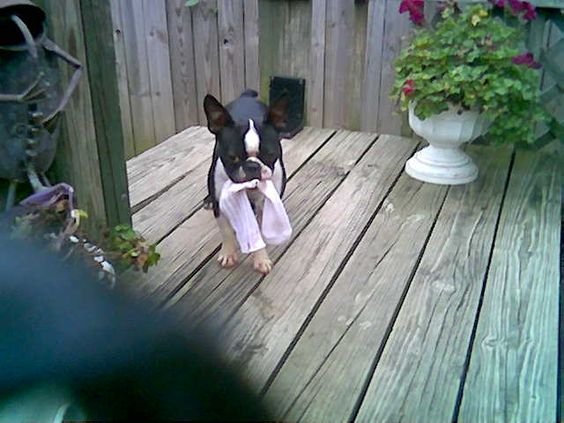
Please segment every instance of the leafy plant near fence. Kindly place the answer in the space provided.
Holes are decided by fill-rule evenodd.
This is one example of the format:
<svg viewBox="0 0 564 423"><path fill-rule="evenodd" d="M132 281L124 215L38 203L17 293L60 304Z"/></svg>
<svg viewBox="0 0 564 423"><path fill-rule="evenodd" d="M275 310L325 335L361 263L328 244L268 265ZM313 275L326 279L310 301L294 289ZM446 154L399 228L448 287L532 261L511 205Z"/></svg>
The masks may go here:
<svg viewBox="0 0 564 423"><path fill-rule="evenodd" d="M156 265L160 258L155 245L148 242L128 225L119 225L105 231L101 237L93 242L93 236L82 231L81 223L87 216L86 212L74 207L74 189L70 186L63 183L42 190L26 198L17 206L2 216L1 223L9 228L12 237L33 242L58 253L63 260L79 261L92 269L100 279L108 282L113 287L118 276L129 269L147 272L150 267Z"/></svg>

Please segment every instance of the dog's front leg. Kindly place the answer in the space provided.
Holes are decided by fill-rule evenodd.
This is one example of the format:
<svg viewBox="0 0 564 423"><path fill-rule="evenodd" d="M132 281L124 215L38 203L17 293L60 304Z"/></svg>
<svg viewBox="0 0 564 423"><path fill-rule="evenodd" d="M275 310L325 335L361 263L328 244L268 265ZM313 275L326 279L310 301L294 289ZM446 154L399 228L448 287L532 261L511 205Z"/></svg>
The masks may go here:
<svg viewBox="0 0 564 423"><path fill-rule="evenodd" d="M218 257L218 261L223 268L230 268L234 266L238 263L238 250L236 237L233 229L228 221L225 217L220 215L216 218L222 237L222 246Z"/></svg>
<svg viewBox="0 0 564 423"><path fill-rule="evenodd" d="M253 262L253 266L254 270L266 276L272 269L273 265L271 261L265 247L259 250L252 253L251 254ZM260 193L257 197L256 192L253 191L250 195L251 201L254 207L255 216L257 220L259 227L262 226L262 221L264 205L264 197Z"/></svg>
<svg viewBox="0 0 564 423"><path fill-rule="evenodd" d="M265 248L259 250L252 253L253 265L254 270L266 276L272 269L273 264Z"/></svg>

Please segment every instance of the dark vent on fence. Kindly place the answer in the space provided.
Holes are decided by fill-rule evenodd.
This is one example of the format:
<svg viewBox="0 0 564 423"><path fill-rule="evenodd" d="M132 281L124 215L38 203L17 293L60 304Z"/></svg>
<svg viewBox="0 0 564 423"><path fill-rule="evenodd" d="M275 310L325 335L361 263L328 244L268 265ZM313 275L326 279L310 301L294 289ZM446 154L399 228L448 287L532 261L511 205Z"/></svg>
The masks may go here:
<svg viewBox="0 0 564 423"><path fill-rule="evenodd" d="M305 79L274 76L270 78L269 97L270 103L285 94L289 95L288 117L286 126L282 133L283 137L287 138L291 138L303 128L304 122L304 110L305 88Z"/></svg>

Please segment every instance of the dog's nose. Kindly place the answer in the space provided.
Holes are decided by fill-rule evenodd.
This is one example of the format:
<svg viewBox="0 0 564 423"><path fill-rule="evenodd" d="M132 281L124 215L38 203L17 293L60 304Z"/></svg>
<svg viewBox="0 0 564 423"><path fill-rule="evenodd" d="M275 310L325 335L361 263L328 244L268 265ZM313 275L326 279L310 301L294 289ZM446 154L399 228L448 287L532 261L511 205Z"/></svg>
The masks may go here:
<svg viewBox="0 0 564 423"><path fill-rule="evenodd" d="M261 173L261 165L255 161L246 161L243 165L243 169L248 179L260 179Z"/></svg>

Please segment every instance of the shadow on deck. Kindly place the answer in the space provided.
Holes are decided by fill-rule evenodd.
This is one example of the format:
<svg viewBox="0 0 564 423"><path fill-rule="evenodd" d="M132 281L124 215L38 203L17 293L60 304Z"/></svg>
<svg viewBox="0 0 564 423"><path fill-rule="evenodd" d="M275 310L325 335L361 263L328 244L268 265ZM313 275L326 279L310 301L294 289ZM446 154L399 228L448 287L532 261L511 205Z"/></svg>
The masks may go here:
<svg viewBox="0 0 564 423"><path fill-rule="evenodd" d="M214 141L206 128L192 127L128 162L134 226L151 241L158 241L163 261L141 282L144 294L179 313L188 325L206 324L220 330L227 359L238 366L271 405L277 417L287 421L493 421L555 421L557 417L560 277L561 173L555 157L506 148L471 146L468 150L482 171L477 182L464 186L449 187L419 183L403 173L403 165L418 146L414 140L389 135L307 128L283 144L289 180L284 200L295 231L290 243L269 250L276 266L266 278L254 273L248 259L231 271L221 269L215 261L221 240L211 212L201 209Z"/></svg>

